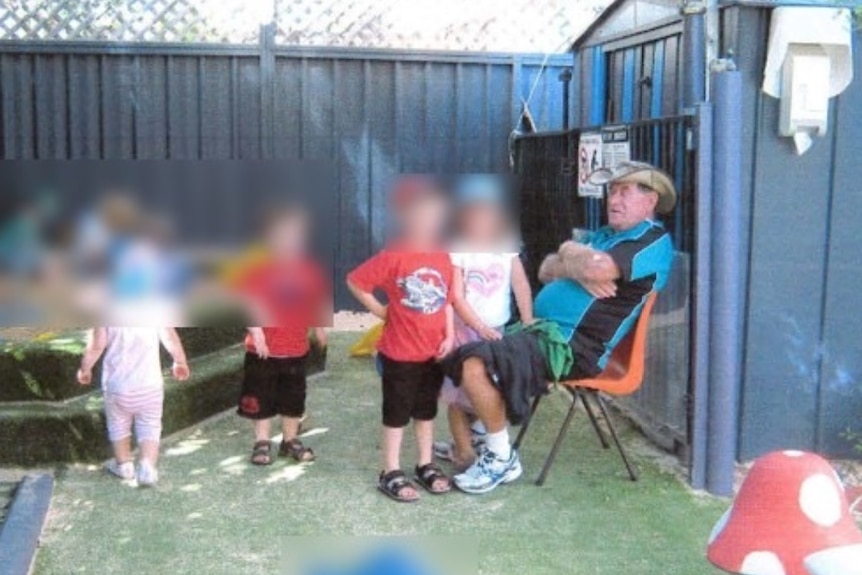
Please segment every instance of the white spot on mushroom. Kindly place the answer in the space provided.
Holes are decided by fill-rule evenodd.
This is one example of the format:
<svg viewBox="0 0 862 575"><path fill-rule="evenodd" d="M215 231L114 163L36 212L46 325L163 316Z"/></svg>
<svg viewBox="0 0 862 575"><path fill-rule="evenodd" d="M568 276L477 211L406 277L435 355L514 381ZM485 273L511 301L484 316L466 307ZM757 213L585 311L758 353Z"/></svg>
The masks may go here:
<svg viewBox="0 0 862 575"><path fill-rule="evenodd" d="M726 526L733 509L733 507L731 507L723 514L714 526L709 537L708 545L711 545L721 534L724 530Z"/></svg>
<svg viewBox="0 0 862 575"><path fill-rule="evenodd" d="M739 572L743 575L786 575L783 565L779 558L775 553L768 551L756 551L748 554L745 558Z"/></svg>
<svg viewBox="0 0 862 575"><path fill-rule="evenodd" d="M862 544L854 544L845 546L829 548L809 555L803 562L810 575L862 575Z"/></svg>
<svg viewBox="0 0 862 575"><path fill-rule="evenodd" d="M795 458L804 456L804 451L794 450L786 450L782 452L784 456Z"/></svg>
<svg viewBox="0 0 862 575"><path fill-rule="evenodd" d="M823 474L809 476L802 484L799 495L799 505L804 514L815 524L825 527L830 527L838 523L842 516L842 509L841 494L838 489L833 478Z"/></svg>

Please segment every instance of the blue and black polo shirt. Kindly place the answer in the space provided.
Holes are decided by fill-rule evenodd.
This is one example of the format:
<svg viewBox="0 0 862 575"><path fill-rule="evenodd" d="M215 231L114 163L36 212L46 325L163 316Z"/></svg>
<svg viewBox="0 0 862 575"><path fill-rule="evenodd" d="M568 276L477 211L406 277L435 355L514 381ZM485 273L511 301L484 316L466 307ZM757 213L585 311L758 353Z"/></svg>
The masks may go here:
<svg viewBox="0 0 862 575"><path fill-rule="evenodd" d="M610 255L621 271L621 277L617 282L617 297L602 299L595 298L573 279L558 279L544 286L535 297L534 314L538 318L554 321L573 347L576 363L573 378L593 377L603 370L614 348L634 325L650 292L661 290L667 283L673 259L673 243L661 223L648 220L628 230L617 232L607 226L585 236L583 243Z"/></svg>

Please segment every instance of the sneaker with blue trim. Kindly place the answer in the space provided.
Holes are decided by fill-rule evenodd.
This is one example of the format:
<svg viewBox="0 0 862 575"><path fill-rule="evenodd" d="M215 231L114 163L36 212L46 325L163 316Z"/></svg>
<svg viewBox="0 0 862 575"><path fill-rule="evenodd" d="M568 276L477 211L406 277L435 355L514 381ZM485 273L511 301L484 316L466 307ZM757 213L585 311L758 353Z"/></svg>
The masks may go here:
<svg viewBox="0 0 862 575"><path fill-rule="evenodd" d="M512 450L509 459L503 459L486 447L481 453L474 464L463 473L454 476L453 481L458 488L466 493L473 494L483 494L491 491L501 484L510 483L518 479L523 472L517 452Z"/></svg>

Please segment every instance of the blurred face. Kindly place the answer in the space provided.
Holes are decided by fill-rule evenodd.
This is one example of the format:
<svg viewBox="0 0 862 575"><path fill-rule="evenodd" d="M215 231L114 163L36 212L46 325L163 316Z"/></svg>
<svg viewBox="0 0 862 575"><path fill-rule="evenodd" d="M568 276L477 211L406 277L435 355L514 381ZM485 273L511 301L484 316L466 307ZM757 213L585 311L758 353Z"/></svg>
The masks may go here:
<svg viewBox="0 0 862 575"><path fill-rule="evenodd" d="M610 227L617 231L624 231L632 228L644 221L653 218L658 200L658 193L644 188L635 183L627 182L613 183L608 192L607 200L608 220Z"/></svg>
<svg viewBox="0 0 862 575"><path fill-rule="evenodd" d="M405 239L409 242L429 246L437 243L441 238L445 226L447 207L446 200L435 194L429 194L428 196L417 199L410 205L404 207L399 215L399 219Z"/></svg>
<svg viewBox="0 0 862 575"><path fill-rule="evenodd" d="M271 224L267 233L266 241L269 248L274 255L281 258L301 255L305 250L308 231L308 223L305 217L299 214L290 214L278 219Z"/></svg>
<svg viewBox="0 0 862 575"><path fill-rule="evenodd" d="M460 217L462 239L479 244L492 243L501 239L506 231L506 220L501 208L490 202L470 205L464 208Z"/></svg>

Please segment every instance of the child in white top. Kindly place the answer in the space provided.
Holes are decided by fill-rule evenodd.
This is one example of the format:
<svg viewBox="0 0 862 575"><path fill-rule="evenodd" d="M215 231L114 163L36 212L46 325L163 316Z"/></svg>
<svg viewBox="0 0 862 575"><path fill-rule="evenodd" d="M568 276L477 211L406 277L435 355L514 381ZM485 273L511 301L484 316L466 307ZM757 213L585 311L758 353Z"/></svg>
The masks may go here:
<svg viewBox="0 0 862 575"><path fill-rule="evenodd" d="M456 271L453 283L456 347L479 339L494 340L502 338L502 330L511 317L511 298L513 294L523 323L533 323L531 288L513 238L513 231L499 188L494 181L480 176L470 176L462 180L457 197L459 205L458 224L459 239L450 256ZM473 463L485 433L481 423L475 417L472 405L464 392L447 379L440 397L448 407L448 419L453 442L438 442L435 446L435 453L439 458L451 460L459 467L466 467Z"/></svg>
<svg viewBox="0 0 862 575"><path fill-rule="evenodd" d="M137 479L140 486L154 485L158 480L157 464L161 437L164 387L160 357L160 344L166 348L174 360L172 372L176 380L185 381L190 374L182 344L174 328L126 328L100 327L91 330L77 377L80 385L89 385L92 381L92 368L103 354L102 373L102 389L104 397L108 435L113 447L114 457L106 466L108 471L123 479L134 479L136 474L132 453L131 440L133 426L140 453Z"/></svg>

